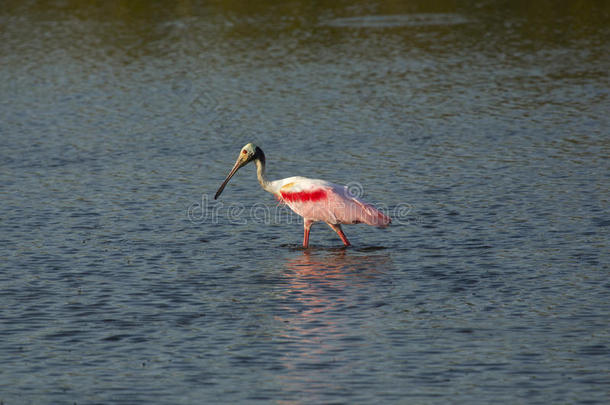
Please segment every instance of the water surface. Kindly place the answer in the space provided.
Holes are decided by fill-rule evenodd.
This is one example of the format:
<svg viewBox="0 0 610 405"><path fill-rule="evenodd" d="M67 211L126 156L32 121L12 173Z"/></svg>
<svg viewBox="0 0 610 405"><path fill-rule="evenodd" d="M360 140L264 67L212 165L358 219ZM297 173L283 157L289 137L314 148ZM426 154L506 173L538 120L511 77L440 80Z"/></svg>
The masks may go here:
<svg viewBox="0 0 610 405"><path fill-rule="evenodd" d="M605 2L450 2L227 2L8 2L0 12L0 316L0 400L4 403L399 403L605 403L610 389L609 357L609 132L610 10ZM218 202L211 199L244 144L254 141L266 151L270 178L303 175L345 184L393 216L394 225L384 231L360 225L344 227L354 247L346 249L324 224L313 225L309 250L300 249L303 224L257 185L253 166L237 173Z"/></svg>

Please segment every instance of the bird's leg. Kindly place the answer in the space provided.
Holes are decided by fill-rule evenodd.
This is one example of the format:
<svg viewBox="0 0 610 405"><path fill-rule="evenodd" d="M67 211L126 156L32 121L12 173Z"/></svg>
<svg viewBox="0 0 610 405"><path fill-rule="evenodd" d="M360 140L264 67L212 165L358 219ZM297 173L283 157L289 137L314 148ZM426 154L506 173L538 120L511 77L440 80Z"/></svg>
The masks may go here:
<svg viewBox="0 0 610 405"><path fill-rule="evenodd" d="M309 238L310 229L314 221L306 219L304 221L304 233L303 246L304 248L308 248Z"/></svg>
<svg viewBox="0 0 610 405"><path fill-rule="evenodd" d="M343 232L341 228L340 224L335 224L327 223L339 236L346 247L351 245L349 241Z"/></svg>

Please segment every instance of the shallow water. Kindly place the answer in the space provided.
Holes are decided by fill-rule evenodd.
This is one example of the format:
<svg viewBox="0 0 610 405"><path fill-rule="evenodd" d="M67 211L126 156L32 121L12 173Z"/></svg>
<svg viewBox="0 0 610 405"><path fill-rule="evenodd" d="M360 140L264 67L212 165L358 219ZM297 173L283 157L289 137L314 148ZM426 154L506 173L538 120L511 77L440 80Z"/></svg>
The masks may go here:
<svg viewBox="0 0 610 405"><path fill-rule="evenodd" d="M240 402L315 403L605 403L610 389L609 353L609 132L610 8L602 2L482 2L472 6L450 1L397 3L393 2L211 2L39 2L10 2L0 12L0 286L0 400L4 403L233 403ZM384 231L360 225L343 227L354 246L346 249L326 225L312 227L311 249L301 250L302 222L258 187L252 165L244 168L231 181L218 202L211 198L246 142L255 142L265 150L271 179L301 175L343 183L393 216L393 225Z"/></svg>

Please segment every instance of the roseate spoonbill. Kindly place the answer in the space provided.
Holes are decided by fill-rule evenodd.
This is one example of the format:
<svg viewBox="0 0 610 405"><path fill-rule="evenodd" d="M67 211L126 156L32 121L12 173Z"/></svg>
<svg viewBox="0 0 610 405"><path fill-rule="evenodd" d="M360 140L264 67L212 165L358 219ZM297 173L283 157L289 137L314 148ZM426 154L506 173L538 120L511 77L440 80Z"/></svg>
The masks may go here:
<svg viewBox="0 0 610 405"><path fill-rule="evenodd" d="M219 197L228 182L239 169L252 161L256 163L258 181L264 190L270 192L280 201L286 204L296 213L304 218L304 232L303 247L307 249L309 242L309 235L312 224L317 221L325 221L338 235L346 247L351 245L341 228L341 224L350 224L363 223L379 227L386 227L391 223L391 219L375 208L352 195L346 187L321 180L302 177L291 177L279 180L269 181L265 175L265 156L262 149L252 143L249 143L242 148L234 166L215 194L214 200Z"/></svg>

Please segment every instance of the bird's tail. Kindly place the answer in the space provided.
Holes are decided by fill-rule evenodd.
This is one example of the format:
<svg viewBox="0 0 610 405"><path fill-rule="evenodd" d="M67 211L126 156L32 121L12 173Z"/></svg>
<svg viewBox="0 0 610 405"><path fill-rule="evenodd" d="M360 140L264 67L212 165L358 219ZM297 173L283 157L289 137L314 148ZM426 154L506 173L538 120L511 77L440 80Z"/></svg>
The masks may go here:
<svg viewBox="0 0 610 405"><path fill-rule="evenodd" d="M354 198L354 201L362 208L359 212L359 222L374 226L383 228L388 226L391 222L391 218L380 211L371 205L358 200L359 199Z"/></svg>

